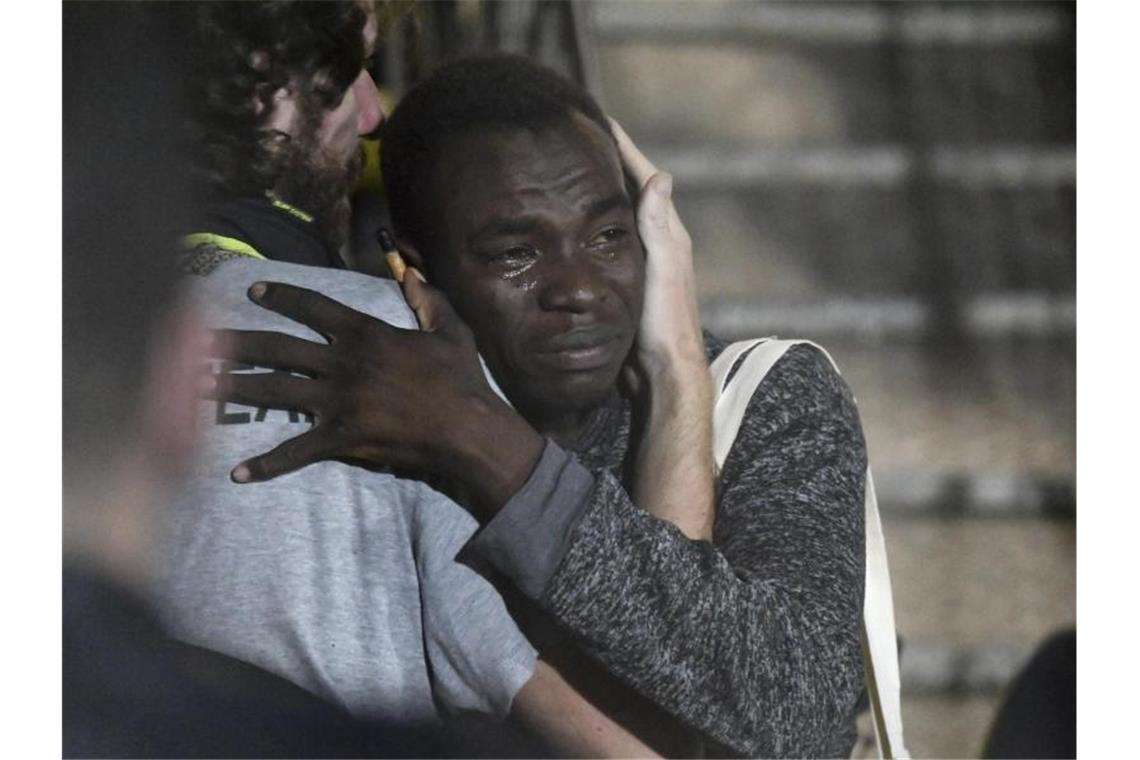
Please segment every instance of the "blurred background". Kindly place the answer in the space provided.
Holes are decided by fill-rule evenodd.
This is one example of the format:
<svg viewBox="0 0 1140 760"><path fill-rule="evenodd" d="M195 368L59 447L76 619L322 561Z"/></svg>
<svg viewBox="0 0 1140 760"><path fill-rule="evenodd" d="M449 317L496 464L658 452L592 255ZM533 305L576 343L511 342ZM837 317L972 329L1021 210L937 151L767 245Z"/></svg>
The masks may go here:
<svg viewBox="0 0 1140 760"><path fill-rule="evenodd" d="M441 60L478 49L502 49L531 55L586 85L657 165L674 173L678 208L692 235L704 324L720 337L805 337L830 349L858 399L884 515L902 651L903 707L909 748L916 757L977 757L1009 682L1049 633L1075 626L1075 149L1076 111L1075 4L1051 2L514 2L395 2L377 75L389 104ZM362 219L379 206L366 196L359 201ZM367 249L373 225L365 225L356 249Z"/></svg>

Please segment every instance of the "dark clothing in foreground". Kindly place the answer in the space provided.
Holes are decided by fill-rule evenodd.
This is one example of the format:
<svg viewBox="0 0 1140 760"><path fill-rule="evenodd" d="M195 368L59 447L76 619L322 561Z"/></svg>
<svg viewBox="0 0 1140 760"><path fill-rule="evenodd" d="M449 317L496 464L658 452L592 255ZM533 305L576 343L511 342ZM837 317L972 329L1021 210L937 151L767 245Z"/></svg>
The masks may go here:
<svg viewBox="0 0 1140 760"><path fill-rule="evenodd" d="M426 738L410 729L364 724L290 682L234 658L169 639L147 606L122 588L76 568L65 568L63 580L63 757L329 757L410 756L434 753Z"/></svg>
<svg viewBox="0 0 1140 760"><path fill-rule="evenodd" d="M574 634L589 653L647 697L732 752L759 757L847 757L855 741L854 716L864 684L860 634L864 580L864 515L865 445L852 394L825 357L812 347L798 346L781 358L754 396L721 475L713 543L689 540L670 523L654 518L633 504L620 480L629 442L630 406L619 398L597 413L573 458L551 442L530 480L469 545ZM705 336L710 359L726 344Z"/></svg>
<svg viewBox="0 0 1140 760"><path fill-rule="evenodd" d="M988 758L1076 758L1077 680L1077 651L1075 630L1058 633L1049 638L1038 650L1010 687L1004 702L999 710L982 756Z"/></svg>

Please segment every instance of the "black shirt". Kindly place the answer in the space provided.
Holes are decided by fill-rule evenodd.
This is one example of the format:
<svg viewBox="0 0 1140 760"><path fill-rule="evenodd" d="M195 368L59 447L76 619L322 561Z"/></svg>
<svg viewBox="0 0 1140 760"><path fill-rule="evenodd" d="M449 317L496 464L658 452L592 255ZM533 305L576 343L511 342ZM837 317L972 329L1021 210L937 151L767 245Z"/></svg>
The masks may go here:
<svg viewBox="0 0 1140 760"><path fill-rule="evenodd" d="M63 578L63 757L310 757L415 756L435 754L433 744L415 727L365 724L293 683L243 661L168 638L150 608L130 593L107 580L74 567L65 567Z"/></svg>
<svg viewBox="0 0 1140 760"><path fill-rule="evenodd" d="M337 253L328 249L315 222L302 210L268 197L250 197L224 202L208 208L196 231L205 232L238 239L250 245L262 255L273 260L312 266L344 268L344 264Z"/></svg>

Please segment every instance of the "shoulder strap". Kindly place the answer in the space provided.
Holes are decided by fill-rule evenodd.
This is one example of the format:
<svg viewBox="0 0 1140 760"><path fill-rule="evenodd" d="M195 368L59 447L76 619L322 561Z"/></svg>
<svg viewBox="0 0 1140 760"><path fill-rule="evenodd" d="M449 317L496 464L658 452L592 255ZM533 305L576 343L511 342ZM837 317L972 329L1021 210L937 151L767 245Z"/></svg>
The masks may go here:
<svg viewBox="0 0 1140 760"><path fill-rule="evenodd" d="M908 754L903 741L901 714L899 666L891 589L885 544L871 472L869 466L866 473L865 502L866 563L863 615L862 645L868 693L880 756L887 758L907 758ZM727 347L710 366L715 388L714 425L714 455L718 475L737 436L749 403L756 390L771 369L791 347L802 344L814 346L835 366L834 361L823 348L809 341L767 338L735 343ZM729 383L729 375L738 362L740 366Z"/></svg>
<svg viewBox="0 0 1140 760"><path fill-rule="evenodd" d="M742 423L745 411L754 391L766 374L787 349L786 341L780 341L773 338L763 338L734 343L725 348L710 366L714 384L716 402L714 408L714 460L718 476ZM728 378L739 362L739 367L730 386Z"/></svg>
<svg viewBox="0 0 1140 760"><path fill-rule="evenodd" d="M885 542L871 470L869 466L866 473L865 504L866 557L863 640L863 652L868 694L881 756L887 758L906 758L910 756L904 744L901 710L901 683L892 590Z"/></svg>

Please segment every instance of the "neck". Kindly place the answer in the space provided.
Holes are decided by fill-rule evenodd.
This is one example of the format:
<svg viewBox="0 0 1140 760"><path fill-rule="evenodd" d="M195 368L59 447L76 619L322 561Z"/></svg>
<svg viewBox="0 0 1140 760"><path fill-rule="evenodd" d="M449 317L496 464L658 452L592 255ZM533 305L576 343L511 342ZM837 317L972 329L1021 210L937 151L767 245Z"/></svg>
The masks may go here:
<svg viewBox="0 0 1140 760"><path fill-rule="evenodd" d="M544 410L544 413L524 413L524 417L531 423L538 432L554 441L558 446L571 451L578 451L585 435L606 405L602 403L584 409L580 408L564 410Z"/></svg>

